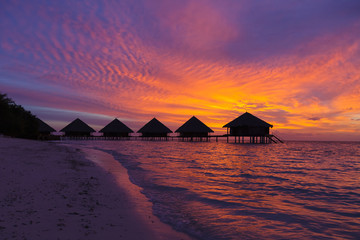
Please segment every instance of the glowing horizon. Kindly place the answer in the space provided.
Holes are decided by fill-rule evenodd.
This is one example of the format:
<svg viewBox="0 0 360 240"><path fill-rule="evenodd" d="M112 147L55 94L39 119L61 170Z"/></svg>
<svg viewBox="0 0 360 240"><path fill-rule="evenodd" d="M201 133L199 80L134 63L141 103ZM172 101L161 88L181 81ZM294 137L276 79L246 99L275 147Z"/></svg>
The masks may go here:
<svg viewBox="0 0 360 240"><path fill-rule="evenodd" d="M135 131L155 116L173 131L194 115L215 131L221 133L222 126L247 111L273 125L273 130L286 139L313 140L360 140L360 31L360 3L356 1L320 0L315 3L311 1L229 1L225 3L211 0L191 1L144 1L100 2L72 1L52 2L39 0L29 3L25 1L5 1L0 11L0 90L21 105L58 130L78 117L98 130L117 117Z"/></svg>

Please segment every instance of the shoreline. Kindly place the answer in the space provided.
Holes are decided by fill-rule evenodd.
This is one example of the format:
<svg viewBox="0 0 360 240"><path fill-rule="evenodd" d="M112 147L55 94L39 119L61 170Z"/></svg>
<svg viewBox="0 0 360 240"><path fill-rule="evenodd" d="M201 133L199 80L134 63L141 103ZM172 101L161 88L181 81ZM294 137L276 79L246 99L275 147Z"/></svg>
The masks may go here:
<svg viewBox="0 0 360 240"><path fill-rule="evenodd" d="M192 239L185 234L176 231L152 214L152 205L140 191L139 187L131 183L128 177L126 169L109 154L97 150L81 148L76 146L65 146L57 143L0 137L0 189L0 234L3 239L137 239L181 239L185 240Z"/></svg>
<svg viewBox="0 0 360 240"><path fill-rule="evenodd" d="M171 226L160 221L160 219L152 213L152 203L147 199L145 195L141 193L142 188L134 184L130 181L128 173L126 168L122 166L120 162L116 161L112 155L108 153L98 150L87 148L82 147L81 149L83 150L87 158L96 164L109 174L111 174L119 188L126 192L126 195L131 201L127 207L132 208L136 212L136 216L138 221L142 221L142 223L148 225L155 237L154 239L165 240L172 239L176 239L189 240L193 239L184 233L174 230ZM150 235L145 235L148 240Z"/></svg>

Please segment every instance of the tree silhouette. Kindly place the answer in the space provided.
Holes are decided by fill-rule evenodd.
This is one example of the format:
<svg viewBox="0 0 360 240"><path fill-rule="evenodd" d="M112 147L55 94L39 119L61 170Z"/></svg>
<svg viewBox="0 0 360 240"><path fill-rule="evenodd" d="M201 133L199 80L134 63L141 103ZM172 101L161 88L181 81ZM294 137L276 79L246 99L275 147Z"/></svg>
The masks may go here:
<svg viewBox="0 0 360 240"><path fill-rule="evenodd" d="M33 115L30 111L26 111L21 105L17 105L14 101L5 94L0 93L0 133L5 135L14 137L23 138L36 139L38 134L37 130L38 128L38 124L36 120L36 116Z"/></svg>

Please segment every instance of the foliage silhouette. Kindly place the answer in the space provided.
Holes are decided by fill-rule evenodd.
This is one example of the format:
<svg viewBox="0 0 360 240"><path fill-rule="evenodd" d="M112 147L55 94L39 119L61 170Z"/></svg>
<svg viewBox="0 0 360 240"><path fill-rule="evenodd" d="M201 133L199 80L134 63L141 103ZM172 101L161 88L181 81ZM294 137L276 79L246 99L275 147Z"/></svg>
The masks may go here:
<svg viewBox="0 0 360 240"><path fill-rule="evenodd" d="M17 105L14 101L5 94L0 93L0 133L8 136L20 138L36 139L38 135L38 127L37 118L31 112L24 109L21 105Z"/></svg>

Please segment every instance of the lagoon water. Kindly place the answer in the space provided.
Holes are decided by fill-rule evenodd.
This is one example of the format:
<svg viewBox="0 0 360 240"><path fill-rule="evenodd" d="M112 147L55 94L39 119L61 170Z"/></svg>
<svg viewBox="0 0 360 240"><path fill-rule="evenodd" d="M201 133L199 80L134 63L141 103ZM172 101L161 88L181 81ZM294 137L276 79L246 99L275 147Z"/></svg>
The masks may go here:
<svg viewBox="0 0 360 240"><path fill-rule="evenodd" d="M249 144L234 144L219 142L178 142L174 141L164 142L138 141L85 141L73 143L109 153L127 169L132 182L143 188L143 193L152 201L154 214L160 217L162 221L198 239L356 239L360 239L360 142L288 142L284 144L253 145Z"/></svg>

